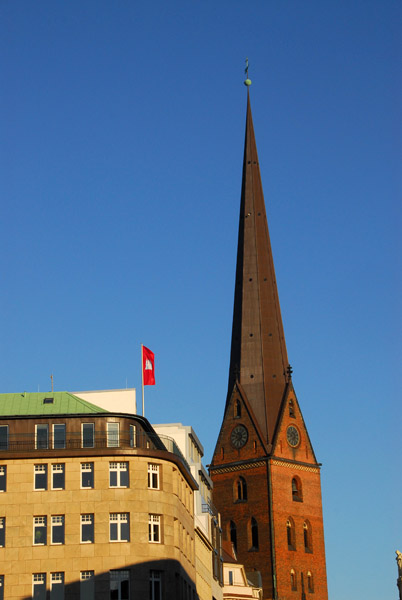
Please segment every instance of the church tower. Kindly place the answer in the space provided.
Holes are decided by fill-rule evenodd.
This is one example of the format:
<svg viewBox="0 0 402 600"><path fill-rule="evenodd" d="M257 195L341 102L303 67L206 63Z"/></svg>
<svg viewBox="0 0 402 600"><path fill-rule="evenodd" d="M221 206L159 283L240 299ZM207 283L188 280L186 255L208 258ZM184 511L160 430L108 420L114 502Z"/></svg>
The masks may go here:
<svg viewBox="0 0 402 600"><path fill-rule="evenodd" d="M232 333L228 391L223 420L210 468L210 474L214 484L213 500L222 517L223 536L232 542L239 561L245 565L250 578L257 579L261 573L264 600L328 600L327 588L320 477L320 466L316 459L292 383L292 371L288 359L268 229L248 88L246 125Z"/></svg>

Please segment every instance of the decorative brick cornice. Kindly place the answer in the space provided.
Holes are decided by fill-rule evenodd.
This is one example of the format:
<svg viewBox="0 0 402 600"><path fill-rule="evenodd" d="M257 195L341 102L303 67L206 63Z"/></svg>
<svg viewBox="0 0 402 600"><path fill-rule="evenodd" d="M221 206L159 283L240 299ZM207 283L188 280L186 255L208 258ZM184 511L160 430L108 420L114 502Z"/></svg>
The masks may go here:
<svg viewBox="0 0 402 600"><path fill-rule="evenodd" d="M267 463L264 459L259 461L249 462L245 462L240 464L236 464L225 466L227 467L214 468L213 471L214 474L228 473L246 469L254 468L263 466Z"/></svg>
<svg viewBox="0 0 402 600"><path fill-rule="evenodd" d="M291 462L287 462L280 460L272 460L272 465L285 467L287 468L291 468L295 470L299 470L309 472L319 473L320 471L319 467L315 467L304 465L299 463Z"/></svg>

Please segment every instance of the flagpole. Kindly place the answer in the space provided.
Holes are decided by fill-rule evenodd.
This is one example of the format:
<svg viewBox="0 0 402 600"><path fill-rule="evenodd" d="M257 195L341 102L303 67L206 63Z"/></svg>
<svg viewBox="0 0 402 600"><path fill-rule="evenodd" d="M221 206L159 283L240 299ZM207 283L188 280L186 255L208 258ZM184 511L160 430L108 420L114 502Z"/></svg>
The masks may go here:
<svg viewBox="0 0 402 600"><path fill-rule="evenodd" d="M142 416L145 416L145 412L144 393L144 373L143 354L143 344L141 344L141 365L142 385Z"/></svg>

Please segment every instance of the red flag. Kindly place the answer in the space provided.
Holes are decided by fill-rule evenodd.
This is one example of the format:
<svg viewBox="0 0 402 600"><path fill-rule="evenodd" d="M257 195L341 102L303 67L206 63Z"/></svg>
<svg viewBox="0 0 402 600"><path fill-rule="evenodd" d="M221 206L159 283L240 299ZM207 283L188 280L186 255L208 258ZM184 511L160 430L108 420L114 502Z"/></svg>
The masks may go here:
<svg viewBox="0 0 402 600"><path fill-rule="evenodd" d="M143 350L142 355L143 381L143 385L155 385L155 373L154 369L155 363L154 353L143 345L142 350Z"/></svg>

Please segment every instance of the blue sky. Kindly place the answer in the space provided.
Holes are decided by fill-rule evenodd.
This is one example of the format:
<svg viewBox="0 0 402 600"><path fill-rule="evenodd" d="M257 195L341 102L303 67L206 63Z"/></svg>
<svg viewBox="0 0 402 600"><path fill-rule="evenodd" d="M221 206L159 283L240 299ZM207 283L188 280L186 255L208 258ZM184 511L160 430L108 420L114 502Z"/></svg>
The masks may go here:
<svg viewBox="0 0 402 600"><path fill-rule="evenodd" d="M401 517L400 298L401 87L399 66L401 55L401 3L394 0L258 1L246 5L238 0L153 2L92 0L67 2L4 0L0 6L1 100L1 203L0 392L49 391L52 372L57 391L136 387L140 398L140 343L144 343L156 353L157 386L146 389L146 416L153 422L191 423L205 447L205 464L210 461L223 414L227 385L246 102L243 61L249 56L253 116L289 357L294 370L294 384L318 459L323 463L322 480L330 600L397 598L395 549L402 549Z"/></svg>

